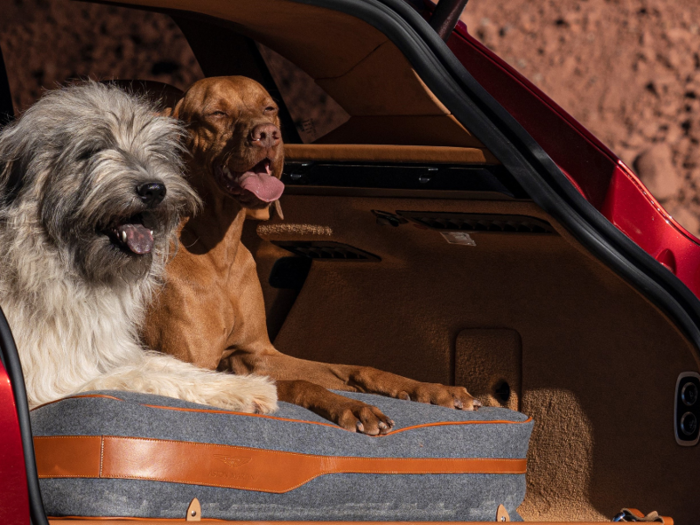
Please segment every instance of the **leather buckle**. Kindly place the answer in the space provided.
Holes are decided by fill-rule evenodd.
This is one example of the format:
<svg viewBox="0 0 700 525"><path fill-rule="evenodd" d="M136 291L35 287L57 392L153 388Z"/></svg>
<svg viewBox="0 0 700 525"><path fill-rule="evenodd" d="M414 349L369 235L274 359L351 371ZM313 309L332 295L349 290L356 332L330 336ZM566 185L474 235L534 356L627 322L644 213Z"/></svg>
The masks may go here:
<svg viewBox="0 0 700 525"><path fill-rule="evenodd" d="M195 496L190 503L187 509L186 516L186 522L197 522L201 521L201 507L200 503Z"/></svg>

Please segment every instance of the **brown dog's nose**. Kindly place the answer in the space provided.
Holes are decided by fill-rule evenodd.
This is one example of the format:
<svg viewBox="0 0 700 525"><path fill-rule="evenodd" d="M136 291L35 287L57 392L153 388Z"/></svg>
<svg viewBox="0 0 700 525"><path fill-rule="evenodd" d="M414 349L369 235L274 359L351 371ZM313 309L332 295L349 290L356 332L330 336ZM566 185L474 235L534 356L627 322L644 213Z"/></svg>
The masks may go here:
<svg viewBox="0 0 700 525"><path fill-rule="evenodd" d="M254 127L251 132L251 141L254 146L269 148L276 146L280 141L280 131L278 127L273 124L259 124Z"/></svg>

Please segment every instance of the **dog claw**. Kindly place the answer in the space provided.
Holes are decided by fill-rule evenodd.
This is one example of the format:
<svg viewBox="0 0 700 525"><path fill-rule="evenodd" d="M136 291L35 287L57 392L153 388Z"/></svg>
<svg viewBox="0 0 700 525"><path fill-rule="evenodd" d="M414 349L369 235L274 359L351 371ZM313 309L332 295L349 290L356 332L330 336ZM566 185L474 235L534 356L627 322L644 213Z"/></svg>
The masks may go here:
<svg viewBox="0 0 700 525"><path fill-rule="evenodd" d="M381 430L385 430L389 428L387 424L381 421L378 424L379 429Z"/></svg>
<svg viewBox="0 0 700 525"><path fill-rule="evenodd" d="M363 433L364 431L364 425L359 421L356 422L356 427L358 432Z"/></svg>
<svg viewBox="0 0 700 525"><path fill-rule="evenodd" d="M477 399L474 399L472 405L473 410L475 411L482 407L482 403Z"/></svg>

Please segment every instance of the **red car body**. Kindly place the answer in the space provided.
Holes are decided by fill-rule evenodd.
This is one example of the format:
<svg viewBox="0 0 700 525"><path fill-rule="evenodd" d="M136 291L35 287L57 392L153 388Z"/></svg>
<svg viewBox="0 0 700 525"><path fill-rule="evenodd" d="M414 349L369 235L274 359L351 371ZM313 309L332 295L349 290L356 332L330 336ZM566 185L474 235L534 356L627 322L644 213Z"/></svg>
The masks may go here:
<svg viewBox="0 0 700 525"><path fill-rule="evenodd" d="M460 22L448 42L448 46L471 74L525 129L542 147L568 178L573 186L607 219L645 251L678 277L696 296L700 298L700 275L697 268L700 263L700 241L684 228L668 214L629 167L598 139L531 82L468 33L465 25Z"/></svg>

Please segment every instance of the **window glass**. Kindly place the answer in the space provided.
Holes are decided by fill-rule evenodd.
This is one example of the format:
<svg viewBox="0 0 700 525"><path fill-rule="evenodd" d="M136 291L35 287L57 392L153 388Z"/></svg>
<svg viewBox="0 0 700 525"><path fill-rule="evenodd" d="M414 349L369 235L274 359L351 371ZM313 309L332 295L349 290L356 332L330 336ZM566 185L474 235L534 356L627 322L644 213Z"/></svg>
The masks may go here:
<svg viewBox="0 0 700 525"><path fill-rule="evenodd" d="M139 10L61 0L17 0L2 3L0 21L0 43L4 56L16 113L25 109L38 99L44 90L54 88L68 80L90 78L97 80L126 79L156 80L184 89L203 76L198 64L182 33L168 16Z"/></svg>
<svg viewBox="0 0 700 525"><path fill-rule="evenodd" d="M263 57L293 119L303 142L310 143L327 134L349 120L350 115L302 70L273 50L259 44L258 46Z"/></svg>

